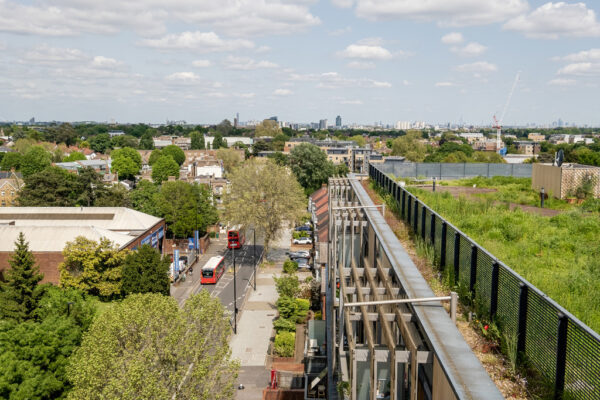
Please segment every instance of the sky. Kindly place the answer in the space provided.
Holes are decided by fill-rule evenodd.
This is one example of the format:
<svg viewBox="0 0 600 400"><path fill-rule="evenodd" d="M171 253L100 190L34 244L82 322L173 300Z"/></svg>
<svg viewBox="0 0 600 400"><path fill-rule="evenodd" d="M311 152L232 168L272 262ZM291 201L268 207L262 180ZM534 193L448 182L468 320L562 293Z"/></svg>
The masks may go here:
<svg viewBox="0 0 600 400"><path fill-rule="evenodd" d="M238 113L241 121L260 120L273 116L289 122L314 122L326 118L331 125L339 114L344 124L393 124L397 121L423 121L434 123L490 124L494 115L500 118L514 83L515 88L503 120L503 125L546 124L558 120L584 125L600 126L600 1L468 0L19 0L0 0L0 121L28 120L101 121L163 123L167 120L184 120L190 123L217 123Z"/></svg>

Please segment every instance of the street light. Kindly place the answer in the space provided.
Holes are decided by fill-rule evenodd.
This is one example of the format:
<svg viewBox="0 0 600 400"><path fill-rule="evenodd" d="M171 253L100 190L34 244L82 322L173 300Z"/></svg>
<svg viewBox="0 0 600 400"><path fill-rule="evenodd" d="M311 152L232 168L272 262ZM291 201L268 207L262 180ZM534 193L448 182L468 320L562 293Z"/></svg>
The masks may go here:
<svg viewBox="0 0 600 400"><path fill-rule="evenodd" d="M234 282L234 334L237 334L237 311L238 313L237 304L237 300L236 279L236 274L235 253L235 247L232 247L233 258L233 262Z"/></svg>

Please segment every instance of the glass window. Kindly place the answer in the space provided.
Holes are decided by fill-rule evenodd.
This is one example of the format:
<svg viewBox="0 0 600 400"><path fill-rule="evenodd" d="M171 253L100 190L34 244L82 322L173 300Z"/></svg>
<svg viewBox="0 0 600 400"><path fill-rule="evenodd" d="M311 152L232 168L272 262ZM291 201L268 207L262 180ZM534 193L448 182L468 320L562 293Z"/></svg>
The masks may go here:
<svg viewBox="0 0 600 400"><path fill-rule="evenodd" d="M211 270L203 270L202 272L202 276L206 278L212 278L213 276L213 271Z"/></svg>

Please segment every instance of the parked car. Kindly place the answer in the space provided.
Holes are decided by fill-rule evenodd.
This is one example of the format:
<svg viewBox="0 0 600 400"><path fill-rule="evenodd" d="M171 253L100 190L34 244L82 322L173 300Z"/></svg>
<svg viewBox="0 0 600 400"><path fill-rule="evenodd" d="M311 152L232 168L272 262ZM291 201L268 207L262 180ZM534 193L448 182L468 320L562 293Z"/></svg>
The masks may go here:
<svg viewBox="0 0 600 400"><path fill-rule="evenodd" d="M311 231L311 227L310 226L302 225L304 226L299 226L294 229L297 231L305 231L309 232Z"/></svg>
<svg viewBox="0 0 600 400"><path fill-rule="evenodd" d="M297 238L293 239L293 243L296 244L312 244L312 239L308 237L300 237L302 238Z"/></svg>
<svg viewBox="0 0 600 400"><path fill-rule="evenodd" d="M307 250L298 250L300 251L288 252L287 254L291 259L296 258L310 258L310 252Z"/></svg>
<svg viewBox="0 0 600 400"><path fill-rule="evenodd" d="M310 269L310 267L308 263L308 259L306 258L298 258L293 260L294 261L298 264L298 269Z"/></svg>

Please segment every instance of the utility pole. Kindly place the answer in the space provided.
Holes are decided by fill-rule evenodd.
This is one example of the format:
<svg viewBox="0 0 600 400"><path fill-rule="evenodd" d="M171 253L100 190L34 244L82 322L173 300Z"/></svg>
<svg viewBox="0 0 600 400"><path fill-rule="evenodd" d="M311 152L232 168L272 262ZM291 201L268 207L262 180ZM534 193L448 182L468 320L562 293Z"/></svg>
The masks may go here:
<svg viewBox="0 0 600 400"><path fill-rule="evenodd" d="M255 232L255 228L253 228L253 256L254 274L254 291L256 291L256 278L257 280L256 273L256 251Z"/></svg>

